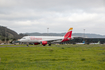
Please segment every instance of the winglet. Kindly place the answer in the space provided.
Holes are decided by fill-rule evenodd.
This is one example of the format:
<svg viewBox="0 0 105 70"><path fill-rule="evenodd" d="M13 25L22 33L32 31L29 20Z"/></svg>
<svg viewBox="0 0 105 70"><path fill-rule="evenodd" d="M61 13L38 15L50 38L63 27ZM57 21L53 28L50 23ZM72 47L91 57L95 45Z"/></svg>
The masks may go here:
<svg viewBox="0 0 105 70"><path fill-rule="evenodd" d="M67 31L69 31L73 30L73 28L71 28Z"/></svg>

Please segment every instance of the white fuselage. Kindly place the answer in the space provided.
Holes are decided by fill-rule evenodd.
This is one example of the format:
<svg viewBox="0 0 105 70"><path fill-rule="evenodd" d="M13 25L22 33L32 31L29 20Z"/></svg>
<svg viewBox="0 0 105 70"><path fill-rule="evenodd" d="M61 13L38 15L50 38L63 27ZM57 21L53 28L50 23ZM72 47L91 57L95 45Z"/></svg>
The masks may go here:
<svg viewBox="0 0 105 70"><path fill-rule="evenodd" d="M65 38L62 36L26 36L24 37L18 41L25 42L35 42L33 43L38 42L39 43L43 41L53 41L60 42Z"/></svg>

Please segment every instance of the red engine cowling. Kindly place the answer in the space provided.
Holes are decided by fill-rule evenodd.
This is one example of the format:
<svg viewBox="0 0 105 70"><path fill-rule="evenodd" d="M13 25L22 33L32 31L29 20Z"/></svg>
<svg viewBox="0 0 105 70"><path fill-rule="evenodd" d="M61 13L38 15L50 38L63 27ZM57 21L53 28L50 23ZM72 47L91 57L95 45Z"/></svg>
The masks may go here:
<svg viewBox="0 0 105 70"><path fill-rule="evenodd" d="M41 43L39 43L34 43L34 45L37 45Z"/></svg>
<svg viewBox="0 0 105 70"><path fill-rule="evenodd" d="M46 45L47 43L47 41L42 41L42 45Z"/></svg>

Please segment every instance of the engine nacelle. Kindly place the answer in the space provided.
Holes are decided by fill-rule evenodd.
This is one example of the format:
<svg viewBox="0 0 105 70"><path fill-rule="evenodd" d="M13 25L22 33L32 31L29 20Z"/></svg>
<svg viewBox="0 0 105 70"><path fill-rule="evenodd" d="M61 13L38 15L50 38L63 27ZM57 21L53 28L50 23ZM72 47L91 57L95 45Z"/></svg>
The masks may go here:
<svg viewBox="0 0 105 70"><path fill-rule="evenodd" d="M37 45L41 43L39 43L34 43L34 45Z"/></svg>
<svg viewBox="0 0 105 70"><path fill-rule="evenodd" d="M42 45L44 45L44 47L47 43L47 41L42 41Z"/></svg>

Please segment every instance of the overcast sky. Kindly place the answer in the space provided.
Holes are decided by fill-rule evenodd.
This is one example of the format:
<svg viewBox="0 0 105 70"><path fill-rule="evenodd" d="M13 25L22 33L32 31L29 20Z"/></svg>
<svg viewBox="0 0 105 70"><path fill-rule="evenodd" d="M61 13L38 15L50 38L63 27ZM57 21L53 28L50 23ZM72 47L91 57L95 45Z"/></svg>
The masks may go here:
<svg viewBox="0 0 105 70"><path fill-rule="evenodd" d="M0 0L0 24L1 26L5 26L17 32L18 33L23 33L27 32L29 33L34 32L47 33L47 28L49 28L49 32L52 33L58 33L67 32L67 30L71 27L73 27L73 33L83 33L85 28L85 33L93 33L98 34L105 35L105 0Z"/></svg>

